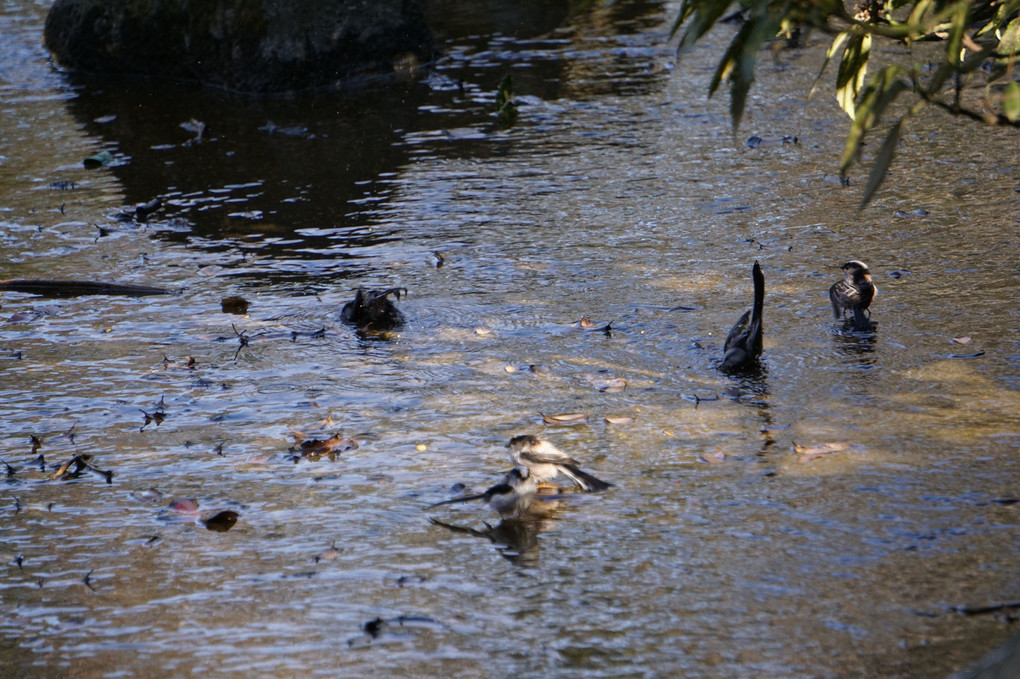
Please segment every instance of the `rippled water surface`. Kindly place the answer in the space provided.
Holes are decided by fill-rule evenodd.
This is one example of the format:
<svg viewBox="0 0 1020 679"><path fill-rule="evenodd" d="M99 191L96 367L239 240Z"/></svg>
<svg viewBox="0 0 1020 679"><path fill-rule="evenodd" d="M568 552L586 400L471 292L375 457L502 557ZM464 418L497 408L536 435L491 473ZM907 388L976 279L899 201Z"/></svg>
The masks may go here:
<svg viewBox="0 0 1020 679"><path fill-rule="evenodd" d="M679 5L651 2L591 3L426 3L445 55L434 73L350 92L254 101L168 84L78 79L52 71L39 42L48 1L3 0L0 17L0 249L4 278L77 278L165 286L171 296L47 298L5 291L0 302L0 436L7 475L0 500L0 667L10 676L429 676L944 677L1015 632L1007 613L965 616L954 611L1020 599L1018 519L1020 416L1018 141L1016 134L923 116L905 137L889 183L867 209L857 211L864 167L843 187L834 175L846 122L824 92L808 109L803 101L825 53L824 39L764 58L743 127L732 134L724 96L705 100L712 64L731 27L676 66L667 31ZM528 431L549 439L617 486L604 494L570 495L541 520L504 522L477 503L422 509L466 489L485 489L509 466L505 440ZM761 374L733 379L715 370L726 331L751 302L750 266L757 258L766 277L765 348ZM875 334L854 335L833 322L826 292L844 260L868 261L876 275ZM339 310L357 287L404 287L405 328L387 337L361 337L339 322ZM342 432L359 447L294 462L295 431L321 440ZM509 72L520 102L518 124L502 130L493 114L495 85ZM61 465L83 453L111 474L52 480ZM165 207L145 224L117 220L117 213L159 196ZM226 509L239 515L229 532L208 531L202 521ZM540 414L586 413L586 424L545 425ZM106 168L85 171L80 161L104 149L114 157ZM221 301L236 295L249 301L247 314L225 313ZM196 499L199 514L168 510L174 499ZM609 334L575 328L585 315ZM618 377L627 387L599 391Z"/></svg>

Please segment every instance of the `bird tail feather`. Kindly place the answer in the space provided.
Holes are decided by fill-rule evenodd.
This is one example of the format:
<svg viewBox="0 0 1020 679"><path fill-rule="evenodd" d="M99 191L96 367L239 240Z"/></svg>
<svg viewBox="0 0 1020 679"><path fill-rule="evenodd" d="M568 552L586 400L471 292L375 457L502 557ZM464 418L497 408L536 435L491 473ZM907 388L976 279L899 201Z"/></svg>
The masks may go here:
<svg viewBox="0 0 1020 679"><path fill-rule="evenodd" d="M477 500L485 498L485 494L479 494L475 495L458 497L434 503L425 508L427 510L438 506L455 503Z"/></svg>
<svg viewBox="0 0 1020 679"><path fill-rule="evenodd" d="M562 465L561 468L566 476L570 478L582 489L588 491L600 491L605 490L615 485L604 481L580 469L573 465Z"/></svg>

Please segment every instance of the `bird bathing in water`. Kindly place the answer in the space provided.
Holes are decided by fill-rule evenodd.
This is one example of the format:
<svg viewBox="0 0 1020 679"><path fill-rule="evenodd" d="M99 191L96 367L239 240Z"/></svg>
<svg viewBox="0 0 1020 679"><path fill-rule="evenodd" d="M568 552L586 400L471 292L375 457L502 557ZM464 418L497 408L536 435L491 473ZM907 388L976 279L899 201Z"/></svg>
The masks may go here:
<svg viewBox="0 0 1020 679"><path fill-rule="evenodd" d="M754 286L754 300L752 308L744 313L730 331L724 345L724 356L719 367L726 372L747 367L753 364L761 354L763 333L762 322L764 295L764 278L759 263L755 260L752 271Z"/></svg>
<svg viewBox="0 0 1020 679"><path fill-rule="evenodd" d="M403 325L405 321L404 316L390 299L391 294L398 300L407 294L406 288L392 288L384 290L366 290L358 287L354 299L344 305L341 312L341 320L363 331L374 332L383 332L395 329Z"/></svg>
<svg viewBox="0 0 1020 679"><path fill-rule="evenodd" d="M873 284L871 272L866 264L857 260L852 260L847 262L840 267L844 272L843 278L831 286L829 294L833 309L834 316L837 320L845 317L847 311L852 312L854 327L857 331L870 331L872 326L868 309L878 290Z"/></svg>

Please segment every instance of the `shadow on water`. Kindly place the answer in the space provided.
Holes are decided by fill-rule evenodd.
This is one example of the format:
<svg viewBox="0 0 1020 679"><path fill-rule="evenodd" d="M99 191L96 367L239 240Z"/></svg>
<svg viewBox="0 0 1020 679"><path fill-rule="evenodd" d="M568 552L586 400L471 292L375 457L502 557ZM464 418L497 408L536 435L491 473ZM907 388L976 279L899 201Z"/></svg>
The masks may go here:
<svg viewBox="0 0 1020 679"><path fill-rule="evenodd" d="M494 115L494 93L501 76L511 72L524 107L560 100L596 97L620 87L650 86L656 75L633 72L633 51L649 47L629 44L621 33L646 31L661 19L661 3L645 2L597 7L587 3L490 3L489 11L467 10L458 3L425 2L427 19L441 39L453 41L427 77L395 77L392 82L338 92L316 92L277 98L245 98L185 84L126 79L72 78L78 93L67 105L88 135L98 140L115 157L108 170L117 178L131 207L161 197L164 209L152 219L178 227L158 229L159 239L217 251L230 242L257 250L259 257L333 261L329 275L345 277L365 268L358 263L372 248L404 239L401 227L385 218L394 179L420 150L407 140L435 128L461 130L440 148L445 157L479 159L502 153L516 132L500 130ZM588 48L605 37L618 38L618 64L590 64ZM264 273L269 282L296 277L278 270Z"/></svg>
<svg viewBox="0 0 1020 679"><path fill-rule="evenodd" d="M397 82L389 86L335 94L311 94L292 99L246 99L182 84L116 80L88 82L68 105L89 135L102 139L116 159L110 170L123 185L128 204L145 202L158 195L164 200L166 218L184 218L190 227L187 234L161 230L161 238L182 243L199 238L214 241L248 237L252 233L289 242L267 248L267 252L300 258L302 249L333 249L339 257L341 248L368 247L386 242L394 236L385 229L365 231L372 205L382 199L376 181L394 174L408 159L408 150L397 143L401 131L411 128L418 118L417 109L429 92L420 84ZM196 124L204 126L200 135L190 128Z"/></svg>

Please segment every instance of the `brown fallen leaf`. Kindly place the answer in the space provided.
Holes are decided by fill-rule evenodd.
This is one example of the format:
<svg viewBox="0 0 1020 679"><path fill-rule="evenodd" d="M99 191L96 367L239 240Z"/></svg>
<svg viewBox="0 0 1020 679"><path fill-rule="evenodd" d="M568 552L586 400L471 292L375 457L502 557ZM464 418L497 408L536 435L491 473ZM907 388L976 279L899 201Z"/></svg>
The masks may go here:
<svg viewBox="0 0 1020 679"><path fill-rule="evenodd" d="M330 428L336 426L336 422L332 419L332 414L330 411L325 418L316 423L315 422L315 427L321 429L325 429Z"/></svg>
<svg viewBox="0 0 1020 679"><path fill-rule="evenodd" d="M626 379L621 378L611 378L604 380L593 383L597 390L603 393L618 393L624 391L627 385Z"/></svg>
<svg viewBox="0 0 1020 679"><path fill-rule="evenodd" d="M149 413L141 409L139 409L143 414L144 418L144 422L140 430L142 430L151 423L155 422L157 427L166 419L167 415L164 411L158 409L151 413Z"/></svg>
<svg viewBox="0 0 1020 679"><path fill-rule="evenodd" d="M326 440L309 439L301 442L299 448L303 454L323 454L333 452L342 452L348 450L358 448L358 443L353 438L347 437L338 434Z"/></svg>
<svg viewBox="0 0 1020 679"><path fill-rule="evenodd" d="M73 457L67 462L60 466L56 472L50 478L50 480L55 480L62 477L71 478L77 478L86 469L104 477L108 484L112 483L113 472L101 469L92 463L93 456L89 454L80 454ZM74 469L70 469L73 465Z"/></svg>
<svg viewBox="0 0 1020 679"><path fill-rule="evenodd" d="M196 360L191 356L186 356L184 361L173 361L164 355L162 363L163 363L164 370L177 369L182 369L193 370L196 366Z"/></svg>
<svg viewBox="0 0 1020 679"><path fill-rule="evenodd" d="M967 344L971 342L972 338L968 336L957 336L952 338L952 342L963 345Z"/></svg>
<svg viewBox="0 0 1020 679"><path fill-rule="evenodd" d="M81 454L73 457L62 465L50 476L50 480L56 480L66 475L69 478L77 478L88 466L88 464L93 457L89 454ZM73 471L69 470L72 466L76 467Z"/></svg>
<svg viewBox="0 0 1020 679"><path fill-rule="evenodd" d="M582 413L561 414L553 415L546 415L540 412L539 414L546 424L563 425L570 425L584 423L588 421L588 414Z"/></svg>
<svg viewBox="0 0 1020 679"><path fill-rule="evenodd" d="M339 433L326 440L312 439L305 438L304 434L292 430L299 444L291 447L288 452L295 454L294 461L303 457L313 461L317 460L322 456L328 456L331 461L335 461L337 454L359 447L358 441L351 437L346 437Z"/></svg>
<svg viewBox="0 0 1020 679"><path fill-rule="evenodd" d="M699 462L711 464L718 464L724 462L726 458L725 453L721 451L717 451L713 453L698 456L697 459Z"/></svg>
<svg viewBox="0 0 1020 679"><path fill-rule="evenodd" d="M615 425L628 424L634 421L634 417L624 416L605 416L604 421L608 424Z"/></svg>
<svg viewBox="0 0 1020 679"><path fill-rule="evenodd" d="M794 451L800 455L798 462L805 463L826 455L846 451L851 447L849 443L832 442L814 446L801 446L795 443L794 446Z"/></svg>

